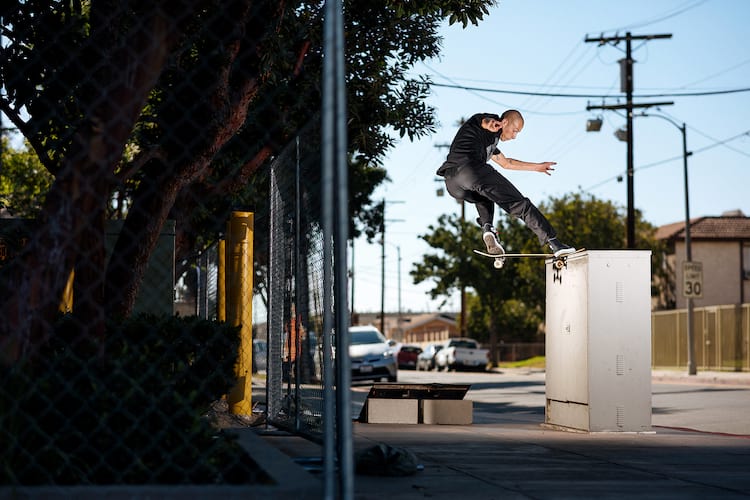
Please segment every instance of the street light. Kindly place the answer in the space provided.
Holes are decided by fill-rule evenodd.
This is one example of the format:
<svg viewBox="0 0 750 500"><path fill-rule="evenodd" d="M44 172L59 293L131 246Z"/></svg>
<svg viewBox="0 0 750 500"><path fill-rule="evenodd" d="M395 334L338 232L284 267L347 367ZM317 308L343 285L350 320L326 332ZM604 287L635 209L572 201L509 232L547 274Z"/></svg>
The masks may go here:
<svg viewBox="0 0 750 500"><path fill-rule="evenodd" d="M691 236L690 221L689 202L688 179L688 156L693 154L687 151L686 132L686 126L684 122L680 125L673 120L663 115L657 114L649 114L645 112L639 116L650 117L656 117L664 119L676 127L681 131L683 143L683 159L684 181L685 209L685 230L686 260L689 264L692 260ZM694 353L693 333L693 297L687 296L687 311L688 365L688 375L696 375L696 369Z"/></svg>
<svg viewBox="0 0 750 500"><path fill-rule="evenodd" d="M628 138L627 130L622 128L618 128L614 133L614 135L619 141L623 142L627 142L628 140L627 136Z"/></svg>
<svg viewBox="0 0 750 500"><path fill-rule="evenodd" d="M592 119L588 119L586 125L586 131L589 132L597 132L601 130L602 125L602 121L601 117L597 117Z"/></svg>
<svg viewBox="0 0 750 500"><path fill-rule="evenodd" d="M632 103L632 59L630 55L630 40L634 39L628 32L627 37L628 42L625 68L629 68L626 77L628 95L626 104L606 105L597 106L588 104L586 108L588 112L594 109L611 110L626 109L626 127L614 133L620 139L627 143L627 168L626 172L627 182L627 216L626 220L627 248L632 249L636 248L635 235L635 209L634 196L633 123L633 108L647 108L665 105L672 105L674 102L656 102L636 104ZM671 37L671 35L657 35L653 38L662 38Z"/></svg>
<svg viewBox="0 0 750 500"><path fill-rule="evenodd" d="M684 181L685 209L685 231L686 253L686 261L691 263L692 259L691 237L689 204L688 175L688 167L687 158L693 153L687 152L686 127L685 123L679 124L675 121L663 115L657 114L649 114L644 111L638 116L663 118L681 131L683 142L683 159ZM687 315L688 359L688 369L689 375L695 375L696 371L694 351L693 334L693 297L687 296L687 306L688 310ZM615 136L620 140L624 140L630 142L632 135L628 133L629 128L625 130L619 129L615 132ZM653 103L634 106L632 107L648 107L662 105L671 105L671 102ZM597 108L604 109L620 109L620 105L602 106ZM587 122L587 131L598 131L598 128L590 128ZM594 109L594 106L587 106L587 110ZM629 226L632 222L629 219ZM618 182L622 179L618 177Z"/></svg>

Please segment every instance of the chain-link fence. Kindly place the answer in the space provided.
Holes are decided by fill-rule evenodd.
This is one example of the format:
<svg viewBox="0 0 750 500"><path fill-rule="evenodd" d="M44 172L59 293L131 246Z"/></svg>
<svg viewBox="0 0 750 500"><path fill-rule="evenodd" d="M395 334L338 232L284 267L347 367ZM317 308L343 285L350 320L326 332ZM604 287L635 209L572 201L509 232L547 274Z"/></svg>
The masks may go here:
<svg viewBox="0 0 750 500"><path fill-rule="evenodd" d="M318 128L316 127L289 145L272 164L270 177L271 225L269 248L269 285L270 309L268 328L269 350L268 381L268 418L279 425L320 437L322 433L323 327L323 236L321 224L320 181Z"/></svg>
<svg viewBox="0 0 750 500"><path fill-rule="evenodd" d="M219 256L220 246L219 242L214 242L200 252L192 259L185 263L183 273L176 279L175 290L175 313L184 316L194 315L209 320L219 320L219 290L220 286L219 279L220 268Z"/></svg>
<svg viewBox="0 0 750 500"><path fill-rule="evenodd" d="M252 418L248 361L252 347L249 329L253 288L268 312L267 421L323 441L331 438L338 412L324 386L349 389L333 382L332 353L321 347L330 340L333 312L340 326L347 312L334 311L333 257L326 252L345 250L346 231L333 237L324 207L342 193L325 188L325 143L332 140L331 121L344 119L340 111L326 113L325 59L337 60L324 40L324 25L341 4L229 1L147 2L10 2L1 9L3 143L0 170L0 414L0 487L171 484L266 484L270 479L216 417L218 403ZM242 238L227 223L238 210L248 215L241 223ZM330 498L332 467L327 467L325 489ZM344 459L336 472L352 481ZM336 450L351 454L346 445Z"/></svg>

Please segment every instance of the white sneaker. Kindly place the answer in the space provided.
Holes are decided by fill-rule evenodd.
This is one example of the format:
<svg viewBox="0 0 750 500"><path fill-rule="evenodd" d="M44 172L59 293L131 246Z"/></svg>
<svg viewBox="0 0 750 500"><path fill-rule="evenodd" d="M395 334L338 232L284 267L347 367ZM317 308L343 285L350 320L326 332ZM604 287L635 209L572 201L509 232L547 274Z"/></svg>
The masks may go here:
<svg viewBox="0 0 750 500"><path fill-rule="evenodd" d="M487 253L501 255L505 253L504 249L497 239L495 232L491 231L485 231L483 234L483 240L485 244L487 249Z"/></svg>

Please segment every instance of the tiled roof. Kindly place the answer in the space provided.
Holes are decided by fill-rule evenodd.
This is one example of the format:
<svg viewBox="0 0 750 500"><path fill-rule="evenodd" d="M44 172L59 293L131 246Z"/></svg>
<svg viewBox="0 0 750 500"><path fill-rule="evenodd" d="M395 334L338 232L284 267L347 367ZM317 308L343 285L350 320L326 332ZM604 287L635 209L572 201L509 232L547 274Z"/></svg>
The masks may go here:
<svg viewBox="0 0 750 500"><path fill-rule="evenodd" d="M678 234L682 233L685 225L684 221L669 224L658 227L654 237L659 240L666 239L670 239L674 237ZM695 222L694 218L691 222Z"/></svg>
<svg viewBox="0 0 750 500"><path fill-rule="evenodd" d="M432 314L425 314L411 317L409 323L404 324L404 328L411 329L418 327L431 322L434 321L446 322L444 323L455 325L456 321L452 315L448 315L439 313L434 313Z"/></svg>
<svg viewBox="0 0 750 500"><path fill-rule="evenodd" d="M704 217L691 219L690 229L691 231L691 239L712 240L750 240L750 217L740 216L722 216L718 217ZM685 222L679 222L662 226L657 229L656 236L657 239L677 239L681 240L685 238Z"/></svg>

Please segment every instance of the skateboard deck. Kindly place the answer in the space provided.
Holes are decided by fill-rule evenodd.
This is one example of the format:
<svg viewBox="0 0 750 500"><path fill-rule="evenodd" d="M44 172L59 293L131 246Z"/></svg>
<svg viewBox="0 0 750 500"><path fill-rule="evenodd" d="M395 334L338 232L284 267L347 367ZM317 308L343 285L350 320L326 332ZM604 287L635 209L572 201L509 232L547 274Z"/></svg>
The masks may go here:
<svg viewBox="0 0 750 500"><path fill-rule="evenodd" d="M519 253L503 254L497 255L474 249L473 252L479 255L495 259L494 266L499 269L503 267L504 261L507 258L547 258L554 259L554 265L557 269L561 269L565 264L567 258L585 251L585 248L580 248L574 252L556 257L551 253Z"/></svg>

